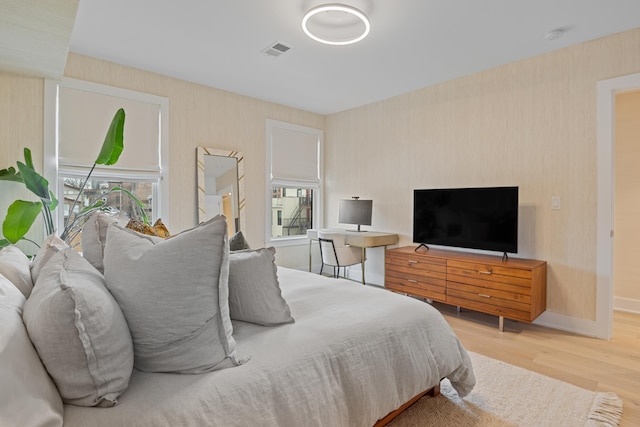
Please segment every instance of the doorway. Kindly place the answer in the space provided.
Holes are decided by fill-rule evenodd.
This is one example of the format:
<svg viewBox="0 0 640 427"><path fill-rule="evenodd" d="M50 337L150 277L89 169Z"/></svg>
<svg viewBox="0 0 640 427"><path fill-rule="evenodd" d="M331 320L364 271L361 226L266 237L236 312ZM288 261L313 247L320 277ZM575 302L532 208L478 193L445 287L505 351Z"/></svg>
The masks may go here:
<svg viewBox="0 0 640 427"><path fill-rule="evenodd" d="M613 242L613 310L626 311L640 315L640 286L638 286L637 263L640 258L640 227L638 223L640 216L640 170L637 165L640 157L640 88L616 92L615 97L613 177L614 176L614 196L613 222L615 232Z"/></svg>
<svg viewBox="0 0 640 427"><path fill-rule="evenodd" d="M597 136L598 140L597 149L598 182L597 233L597 260L596 271L597 275L596 328L595 335L600 338L611 339L612 335L613 313L613 240L614 236L613 223L614 193L614 171L615 103L615 93L636 89L640 89L640 73L632 75L601 81L597 83Z"/></svg>

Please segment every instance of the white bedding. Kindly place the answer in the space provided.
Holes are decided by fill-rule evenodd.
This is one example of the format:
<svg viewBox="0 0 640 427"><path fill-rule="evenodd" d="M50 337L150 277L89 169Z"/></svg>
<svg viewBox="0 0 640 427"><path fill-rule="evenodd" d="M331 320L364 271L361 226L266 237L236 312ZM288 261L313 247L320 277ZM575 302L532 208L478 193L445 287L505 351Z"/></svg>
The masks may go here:
<svg viewBox="0 0 640 427"><path fill-rule="evenodd" d="M468 355L442 316L428 304L381 289L280 267L278 273L283 295L290 306L295 323L274 327L266 327L234 321L234 335L240 357L251 355L251 360L244 365L200 375L145 373L134 370L128 390L120 397L118 405L111 408L90 408L65 405L65 426L330 426L369 426L420 392L436 384L446 376L461 395L466 395L474 387L475 379Z"/></svg>

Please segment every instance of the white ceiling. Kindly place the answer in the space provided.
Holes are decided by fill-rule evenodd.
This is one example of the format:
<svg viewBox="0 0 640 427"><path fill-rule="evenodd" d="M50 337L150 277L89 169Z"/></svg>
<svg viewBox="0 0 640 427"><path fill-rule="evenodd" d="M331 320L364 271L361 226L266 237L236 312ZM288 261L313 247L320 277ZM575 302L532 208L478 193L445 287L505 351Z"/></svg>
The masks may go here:
<svg viewBox="0 0 640 427"><path fill-rule="evenodd" d="M71 40L71 51L106 60L322 114L330 114L508 63L640 26L640 0L342 0L364 11L371 20L371 33L363 42L347 46L323 45L306 37L301 28L302 17L312 6L333 1L304 0L81 0ZM290 50L277 58L261 52L275 40L290 46ZM562 38L551 41L544 39L545 32L557 28L569 29Z"/></svg>

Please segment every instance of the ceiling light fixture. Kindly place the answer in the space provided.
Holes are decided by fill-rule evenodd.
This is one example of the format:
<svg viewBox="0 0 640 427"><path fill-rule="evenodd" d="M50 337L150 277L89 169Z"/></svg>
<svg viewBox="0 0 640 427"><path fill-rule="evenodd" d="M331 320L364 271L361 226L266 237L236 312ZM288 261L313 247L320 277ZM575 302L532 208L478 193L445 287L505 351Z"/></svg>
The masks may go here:
<svg viewBox="0 0 640 427"><path fill-rule="evenodd" d="M370 31L370 23L366 15L356 8L342 4L328 4L316 7L307 12L302 21L302 29L310 38L319 42L332 45L349 45L360 41L366 37Z"/></svg>

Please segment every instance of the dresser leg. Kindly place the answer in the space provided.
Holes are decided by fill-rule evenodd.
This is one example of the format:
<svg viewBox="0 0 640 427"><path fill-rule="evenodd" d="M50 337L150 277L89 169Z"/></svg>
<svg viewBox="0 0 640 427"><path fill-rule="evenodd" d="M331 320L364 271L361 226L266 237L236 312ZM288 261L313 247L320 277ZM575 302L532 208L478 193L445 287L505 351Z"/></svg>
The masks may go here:
<svg viewBox="0 0 640 427"><path fill-rule="evenodd" d="M499 331L502 332L504 331L504 318L503 316L499 316Z"/></svg>

